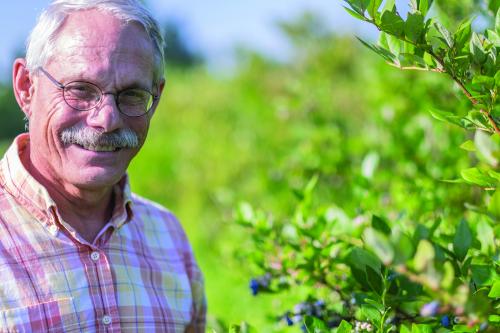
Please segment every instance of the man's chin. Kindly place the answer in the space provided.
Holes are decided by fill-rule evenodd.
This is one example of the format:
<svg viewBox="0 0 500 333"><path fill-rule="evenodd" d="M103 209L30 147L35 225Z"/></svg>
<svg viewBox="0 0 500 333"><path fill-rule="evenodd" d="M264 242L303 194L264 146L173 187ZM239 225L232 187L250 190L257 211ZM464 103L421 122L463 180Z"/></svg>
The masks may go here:
<svg viewBox="0 0 500 333"><path fill-rule="evenodd" d="M115 169L111 169L100 167L87 167L82 168L75 173L71 174L67 182L77 187L82 189L91 190L98 190L113 186L120 181L120 180L124 175L126 171L119 171Z"/></svg>

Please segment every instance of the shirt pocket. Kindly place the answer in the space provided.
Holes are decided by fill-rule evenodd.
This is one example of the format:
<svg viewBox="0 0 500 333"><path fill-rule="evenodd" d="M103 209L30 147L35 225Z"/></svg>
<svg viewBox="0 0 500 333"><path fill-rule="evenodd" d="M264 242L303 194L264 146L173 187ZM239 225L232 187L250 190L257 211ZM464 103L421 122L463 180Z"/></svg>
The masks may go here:
<svg viewBox="0 0 500 333"><path fill-rule="evenodd" d="M72 298L66 298L17 308L4 310L0 310L0 333L49 332L53 333L66 332L71 332L80 331L78 324L78 319L73 307Z"/></svg>

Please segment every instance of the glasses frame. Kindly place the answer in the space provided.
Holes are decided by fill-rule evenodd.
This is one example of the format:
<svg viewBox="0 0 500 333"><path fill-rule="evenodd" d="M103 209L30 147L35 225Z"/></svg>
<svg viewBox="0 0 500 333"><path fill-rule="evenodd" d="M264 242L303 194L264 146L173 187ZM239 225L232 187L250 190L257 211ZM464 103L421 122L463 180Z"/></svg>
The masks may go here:
<svg viewBox="0 0 500 333"><path fill-rule="evenodd" d="M149 108L143 113L139 115L131 115L123 112L120 107L119 100L119 95L124 92L130 90L131 88L126 89L119 91L115 93L109 92L105 92L97 85L91 82L86 81L82 80L77 80L71 81L66 84L61 83L57 80L42 67L39 67L39 69L56 87L62 91L63 98L66 104L73 109L79 111L86 111L98 108L104 99L104 95L113 95L115 103L120 113L129 117L140 117L145 115L151 111L156 105L158 100L159 100L159 96L154 94L150 91L146 89L140 88L132 88L144 91L150 94L153 98L153 102ZM84 83L95 87L100 93L100 98L95 105L89 108L84 109L76 108L68 103L65 96L65 88L71 84L77 82Z"/></svg>

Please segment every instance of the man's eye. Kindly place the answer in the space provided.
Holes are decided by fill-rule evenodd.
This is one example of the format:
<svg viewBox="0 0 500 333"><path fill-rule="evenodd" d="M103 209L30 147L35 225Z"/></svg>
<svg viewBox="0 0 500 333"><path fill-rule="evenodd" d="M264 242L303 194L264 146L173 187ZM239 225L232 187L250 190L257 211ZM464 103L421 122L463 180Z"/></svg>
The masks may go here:
<svg viewBox="0 0 500 333"><path fill-rule="evenodd" d="M145 91L138 89L132 89L121 92L119 96L119 100L121 104L132 105L142 104L146 103L149 97L149 93Z"/></svg>
<svg viewBox="0 0 500 333"><path fill-rule="evenodd" d="M99 98L99 93L96 88L86 84L72 84L74 85L70 85L65 88L65 97L71 99L94 100L98 100Z"/></svg>

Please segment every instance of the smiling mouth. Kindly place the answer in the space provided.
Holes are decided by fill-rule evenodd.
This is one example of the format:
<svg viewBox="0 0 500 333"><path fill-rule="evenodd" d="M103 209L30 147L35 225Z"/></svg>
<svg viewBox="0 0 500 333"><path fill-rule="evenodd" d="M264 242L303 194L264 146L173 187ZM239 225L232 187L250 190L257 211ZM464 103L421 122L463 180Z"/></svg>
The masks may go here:
<svg viewBox="0 0 500 333"><path fill-rule="evenodd" d="M85 150L96 152L116 152L122 149L122 148L114 146L105 146L101 145L97 146L91 145L84 145L74 144L77 146Z"/></svg>

